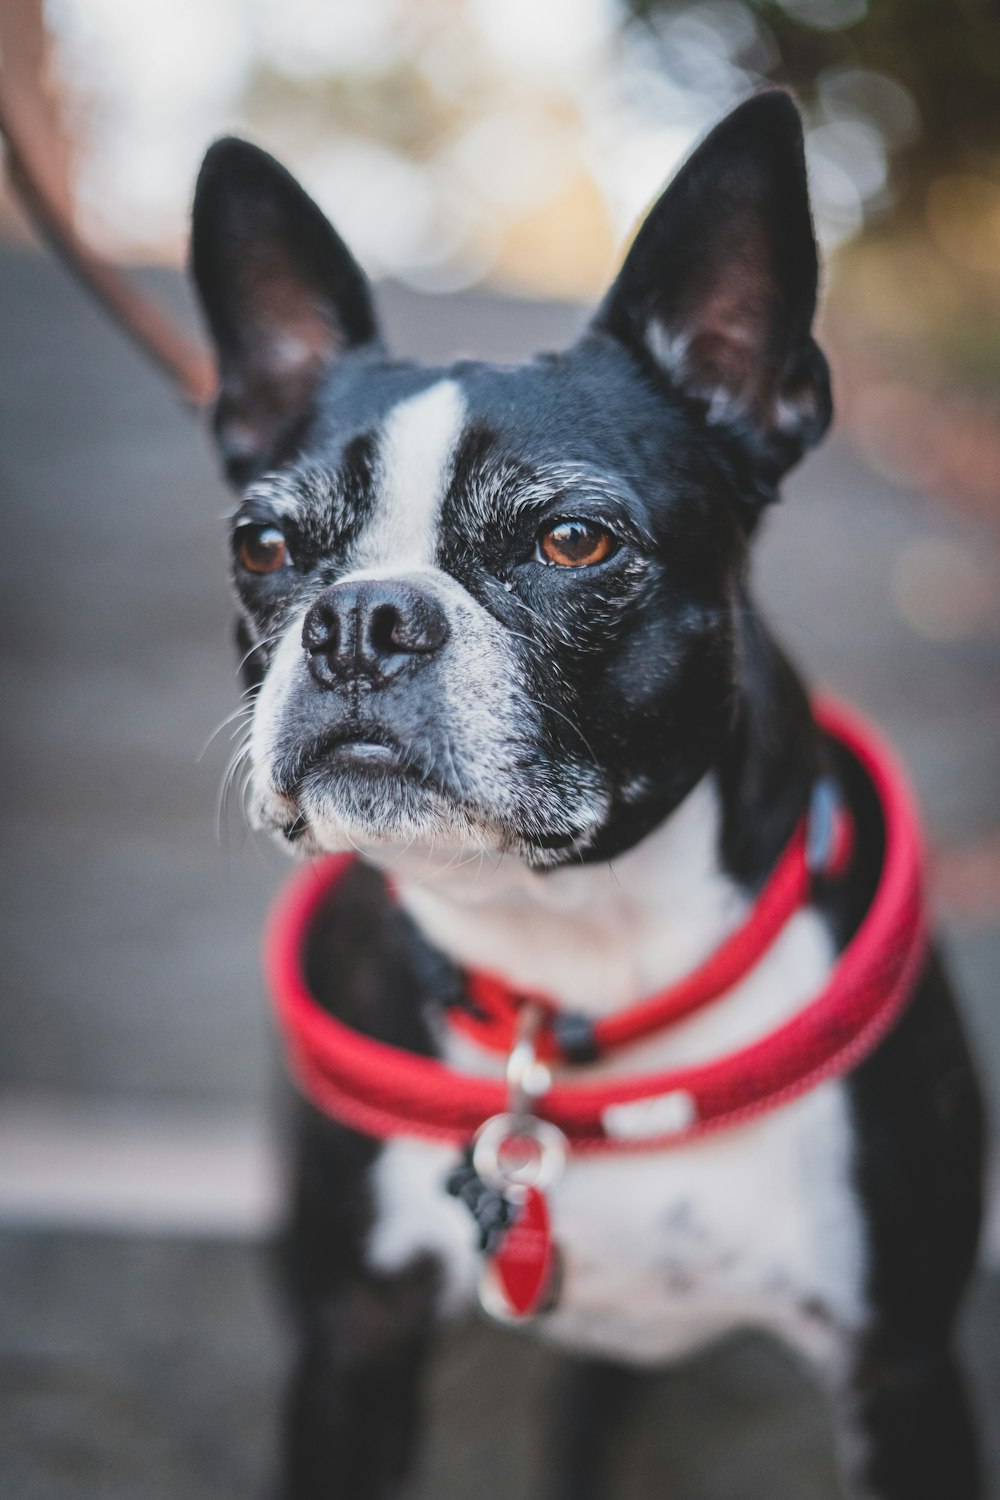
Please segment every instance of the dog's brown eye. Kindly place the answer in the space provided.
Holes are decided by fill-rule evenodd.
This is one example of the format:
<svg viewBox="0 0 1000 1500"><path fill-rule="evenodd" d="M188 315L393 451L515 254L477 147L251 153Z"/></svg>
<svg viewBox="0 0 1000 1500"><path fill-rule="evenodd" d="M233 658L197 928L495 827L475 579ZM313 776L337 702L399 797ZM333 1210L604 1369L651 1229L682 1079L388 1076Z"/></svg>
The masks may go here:
<svg viewBox="0 0 1000 1500"><path fill-rule="evenodd" d="M605 560L615 549L615 541L611 533L601 526L586 521L573 519L562 521L540 533L538 547L541 560L552 565L569 568L579 568L593 565Z"/></svg>
<svg viewBox="0 0 1000 1500"><path fill-rule="evenodd" d="M237 539L237 556L243 567L254 574L269 574L277 571L284 566L288 559L287 544L280 530L272 526L251 526L240 529Z"/></svg>

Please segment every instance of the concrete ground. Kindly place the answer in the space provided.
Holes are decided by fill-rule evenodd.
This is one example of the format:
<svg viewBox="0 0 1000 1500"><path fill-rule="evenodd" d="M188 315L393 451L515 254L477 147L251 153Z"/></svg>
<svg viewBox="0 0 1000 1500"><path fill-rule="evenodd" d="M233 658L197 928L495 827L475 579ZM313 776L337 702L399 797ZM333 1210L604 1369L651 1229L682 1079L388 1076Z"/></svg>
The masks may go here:
<svg viewBox="0 0 1000 1500"><path fill-rule="evenodd" d="M217 825L216 794L227 751L224 732L199 761L199 748L236 702L220 517L228 502L205 441L153 375L49 262L9 251L0 256L0 465L5 523L0 572L4 993L0 1019L0 1493L21 1500L120 1500L261 1495L271 1468L272 1415L286 1349L264 1247L280 1194L269 1125L279 1084L257 965L261 920L286 866L242 831L235 807ZM996 538L936 497L893 487L836 438L796 476L762 543L758 583L781 635L815 679L860 703L896 738L924 798L932 837L951 846L973 845L1000 824L1000 618L986 609L942 630L941 577L995 575ZM669 1487L676 1500L830 1500L836 1495L821 1410L794 1366L749 1338L657 1384L623 1453L621 1494L643 1500ZM437 1361L432 1385L435 1422L420 1495L482 1500L532 1493L541 1443L537 1412L553 1367L526 1341L478 1326L456 1332ZM386 321L400 349L432 356L456 350L508 357L571 335L573 311L469 296L442 301L386 290ZM990 1094L1000 1094L1000 905L990 900L943 912L945 935ZM1000 1238L995 1234L962 1333L1000 1499ZM926 563L958 558L958 576Z"/></svg>

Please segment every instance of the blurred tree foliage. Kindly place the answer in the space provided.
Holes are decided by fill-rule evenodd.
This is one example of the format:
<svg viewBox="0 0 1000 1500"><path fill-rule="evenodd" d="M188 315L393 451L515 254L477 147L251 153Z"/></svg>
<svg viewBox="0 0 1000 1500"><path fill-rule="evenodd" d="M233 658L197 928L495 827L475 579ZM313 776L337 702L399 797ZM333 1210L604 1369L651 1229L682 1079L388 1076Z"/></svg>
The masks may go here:
<svg viewBox="0 0 1000 1500"><path fill-rule="evenodd" d="M835 261L832 291L837 304L837 335L883 365L930 384L936 381L995 394L1000 387L1000 0L735 0L735 7L751 15L767 45L746 61L748 74L793 87L813 120L825 118L830 79L857 69L903 86L916 109L915 127L893 140L883 131L890 167L891 194L880 204L867 205L866 232L845 245ZM670 72L666 24L677 15L710 16L717 28L734 0L625 0L628 22L659 39L664 70Z"/></svg>
<svg viewBox="0 0 1000 1500"><path fill-rule="evenodd" d="M867 0L747 0L741 1L776 42L774 63L767 71L772 80L793 86L807 105L815 94L817 80L830 68L850 66L873 70L899 82L910 92L920 116L920 133L893 161L899 212L921 212L927 187L938 174L996 166L1000 151L1000 3L996 0ZM627 0L627 8L636 21L650 23L683 12L697 13L698 6L669 0Z"/></svg>

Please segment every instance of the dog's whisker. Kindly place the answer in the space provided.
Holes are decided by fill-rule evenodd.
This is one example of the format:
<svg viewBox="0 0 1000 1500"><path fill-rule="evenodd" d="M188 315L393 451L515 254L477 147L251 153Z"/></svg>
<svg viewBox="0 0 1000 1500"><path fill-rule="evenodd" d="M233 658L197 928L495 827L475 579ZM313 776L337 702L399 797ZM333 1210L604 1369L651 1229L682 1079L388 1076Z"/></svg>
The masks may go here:
<svg viewBox="0 0 1000 1500"><path fill-rule="evenodd" d="M221 844L225 842L225 832L228 828L228 807L229 797L236 780L249 766L249 759L251 747L251 737L249 731L241 743L232 754L223 774L216 809L217 835ZM249 785L249 778L246 778L245 787Z"/></svg>
<svg viewBox="0 0 1000 1500"><path fill-rule="evenodd" d="M591 758L592 763L596 768L600 763L596 752L577 724L563 711L549 703L529 697L528 701L543 712L551 712L564 721L574 732L583 744Z"/></svg>
<svg viewBox="0 0 1000 1500"><path fill-rule="evenodd" d="M240 673L256 652L265 650L270 646L276 643L281 637L284 631L278 630L253 643L239 661L236 668L236 676ZM251 684L247 691L255 693L258 689L259 685Z"/></svg>
<svg viewBox="0 0 1000 1500"><path fill-rule="evenodd" d="M200 763L215 740L227 727L240 720L246 721L253 712L252 706L245 704L241 704L224 717L208 736L196 757L196 763ZM236 733L242 726L238 723Z"/></svg>

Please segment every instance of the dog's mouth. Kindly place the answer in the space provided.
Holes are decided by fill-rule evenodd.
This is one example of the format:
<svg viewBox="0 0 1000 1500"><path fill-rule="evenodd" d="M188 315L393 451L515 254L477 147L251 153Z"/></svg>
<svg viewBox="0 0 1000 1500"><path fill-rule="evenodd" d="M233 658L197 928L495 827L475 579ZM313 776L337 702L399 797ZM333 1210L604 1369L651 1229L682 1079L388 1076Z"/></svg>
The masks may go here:
<svg viewBox="0 0 1000 1500"><path fill-rule="evenodd" d="M473 787L463 784L461 764L447 748L439 749L425 736L408 740L378 724L330 726L287 748L272 772L272 786L277 795L261 802L257 814L261 822L307 856L351 848L373 851L397 846L405 850L425 840L451 845L470 843L479 849L486 844L501 850L519 842L515 828L483 806Z"/></svg>
<svg viewBox="0 0 1000 1500"><path fill-rule="evenodd" d="M546 864L590 834L586 819L553 818L550 806L532 804L529 787L523 807L484 802L474 779L465 785L462 761L447 744L441 750L425 735L406 740L380 723L352 723L329 726L288 745L272 765L271 786L276 796L258 810L262 822L301 850L318 853L337 848L400 843L408 846L425 837L445 842L461 841L502 850L517 848L534 862Z"/></svg>
<svg viewBox="0 0 1000 1500"><path fill-rule="evenodd" d="M294 809L294 815L280 823L280 830L287 842L307 848L316 832L316 817L332 810L349 817L357 835L376 834L383 819L397 806L412 809L428 801L454 803L460 799L458 789L447 786L415 748L381 725L355 724L328 728L309 736L285 752L273 769L273 785L284 807Z"/></svg>
<svg viewBox="0 0 1000 1500"><path fill-rule="evenodd" d="M275 775L276 789L283 795L297 800L305 790L350 776L377 781L404 781L432 786L434 779L428 767L418 759L411 746L405 746L398 737L381 726L364 725L327 729L307 739L285 756Z"/></svg>

